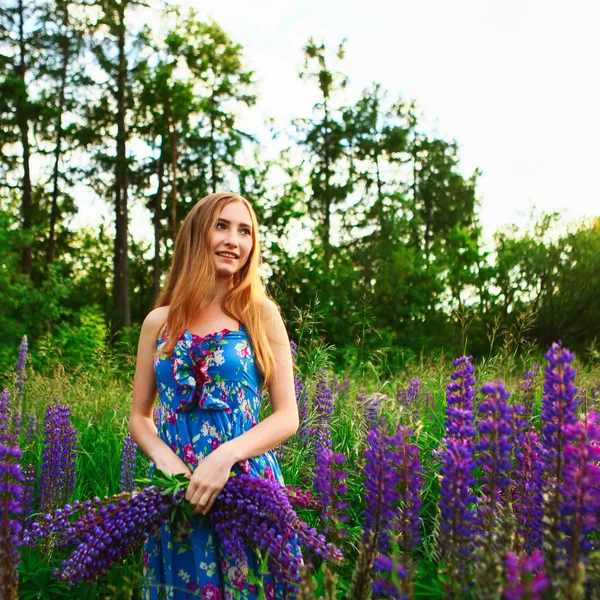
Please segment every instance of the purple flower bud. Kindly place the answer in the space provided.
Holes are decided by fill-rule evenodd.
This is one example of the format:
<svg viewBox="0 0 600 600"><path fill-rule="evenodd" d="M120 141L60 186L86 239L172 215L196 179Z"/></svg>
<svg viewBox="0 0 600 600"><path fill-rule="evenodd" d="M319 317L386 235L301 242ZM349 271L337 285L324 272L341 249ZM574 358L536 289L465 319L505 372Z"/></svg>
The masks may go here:
<svg viewBox="0 0 600 600"><path fill-rule="evenodd" d="M16 388L20 397L24 396L24 384L26 364L27 357L28 345L27 337L28 336L24 335L20 344L17 361L16 368Z"/></svg>
<svg viewBox="0 0 600 600"><path fill-rule="evenodd" d="M70 421L70 410L68 406L59 403L48 406L44 427L45 434L40 483L40 512L47 512L56 506L69 500L73 492L75 483L76 454L77 446L77 433Z"/></svg>
<svg viewBox="0 0 600 600"><path fill-rule="evenodd" d="M20 448L16 445L10 446L0 442L0 525L2 533L0 537L0 598L17 598L18 579L17 570L20 559L18 548L22 545L22 517L23 475L20 463L22 456Z"/></svg>
<svg viewBox="0 0 600 600"><path fill-rule="evenodd" d="M571 425L566 425L564 431L567 441L564 454L565 460L559 510L561 517L560 529L568 535L564 545L571 567L575 568L592 546L589 535L598 530L600 511L600 415L594 411L590 411L584 418Z"/></svg>
<svg viewBox="0 0 600 600"><path fill-rule="evenodd" d="M473 426L474 368L472 364L472 357L462 357L452 363L458 369L451 376L452 382L447 387L446 435L437 453L441 462L439 547L445 571L445 594L454 597L461 597L467 584L467 574L470 560L474 547L474 536L476 529L476 517L475 506L477 499L473 492L476 481L473 474L475 463L473 456L475 430Z"/></svg>
<svg viewBox="0 0 600 600"><path fill-rule="evenodd" d="M122 454L120 490L122 492L131 492L134 488L134 480L136 472L137 453L138 447L128 431L125 437Z"/></svg>
<svg viewBox="0 0 600 600"><path fill-rule="evenodd" d="M544 571L544 561L541 552L537 550L529 556L523 556L519 557L511 551L507 553L505 564L507 573L507 584L504 590L503 597L507 600L541 600L542 597L540 593L547 588L550 582Z"/></svg>

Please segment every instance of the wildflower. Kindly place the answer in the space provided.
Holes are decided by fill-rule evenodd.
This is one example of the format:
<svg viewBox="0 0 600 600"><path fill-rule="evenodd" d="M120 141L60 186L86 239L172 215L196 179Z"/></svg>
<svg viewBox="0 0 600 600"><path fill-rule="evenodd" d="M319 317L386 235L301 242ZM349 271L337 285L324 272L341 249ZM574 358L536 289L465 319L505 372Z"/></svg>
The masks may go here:
<svg viewBox="0 0 600 600"><path fill-rule="evenodd" d="M77 433L70 421L70 410L68 406L59 403L48 406L44 427L45 434L40 483L40 511L46 512L56 506L67 501L73 493L75 480L76 457L75 452L77 448L76 442Z"/></svg>
<svg viewBox="0 0 600 600"><path fill-rule="evenodd" d="M575 371L571 364L575 356L559 343L553 343L549 351L545 356L549 363L545 370L544 389L541 418L543 425L542 438L546 485L544 492L546 496L546 507L545 512L548 522L544 530L546 554L546 562L550 571L555 573L564 544L560 530L560 506L565 464L565 452L567 441L565 427L576 424L577 389L574 385Z"/></svg>
<svg viewBox="0 0 600 600"><path fill-rule="evenodd" d="M585 418L565 427L565 436L567 440L565 451L565 466L563 472L563 483L559 510L562 517L560 527L563 532L567 534L566 549L571 568L575 568L592 546L588 536L598 529L600 510L600 415L594 411L590 411Z"/></svg>
<svg viewBox="0 0 600 600"><path fill-rule="evenodd" d="M472 364L472 357L462 357L452 363L457 369L451 376L452 382L447 387L446 436L437 452L441 462L440 473L441 477L439 506L440 510L440 532L438 542L443 565L442 569L446 577L446 594L458 597L462 595L466 580L466 574L474 545L473 540L476 529L476 515L473 505L478 501L472 490L477 481L473 475L475 464L473 456L475 430L473 426L474 368Z"/></svg>
<svg viewBox="0 0 600 600"><path fill-rule="evenodd" d="M419 542L419 512L421 505L419 495L421 482L417 448L407 443L409 431L400 425L394 437L385 435L383 423L376 423L367 434L368 447L365 452L366 464L364 469L366 490L362 540L349 598L358 600L368 596L368 591L372 584L372 572L374 563L378 556L388 556L392 545L399 539L403 553L404 565L409 565L408 553Z"/></svg>
<svg viewBox="0 0 600 600"><path fill-rule="evenodd" d="M395 599L406 598L406 595L402 595L401 587L393 582L394 574L396 579L402 580L406 579L407 574L404 568L398 564L394 564L393 560L385 556L379 556L374 560L373 571L376 576L372 585L372 592L377 596L382 596L385 598L393 598Z"/></svg>
<svg viewBox="0 0 600 600"><path fill-rule="evenodd" d="M0 443L0 524L2 531L0 538L0 598L11 600L17 600L18 579L17 570L20 558L18 549L22 544L22 516L23 475L20 460L22 456L19 446Z"/></svg>
<svg viewBox="0 0 600 600"><path fill-rule="evenodd" d="M343 512L349 505L348 501L340 498L347 494L348 490L345 482L347 475L345 470L341 467L346 460L344 455L340 453L334 453L332 449L329 430L325 430L320 437L316 460L313 482L313 486L318 498L318 504L321 510L321 515L325 531L330 531L336 541L346 536L347 532L339 529L339 523L348 521L348 515Z"/></svg>
<svg viewBox="0 0 600 600"><path fill-rule="evenodd" d="M541 600L541 592L549 586L549 580L544 571L544 561L541 552L537 550L529 556L524 556L518 557L515 553L511 552L507 553L505 564L507 572L507 585L504 590L503 597L507 600Z"/></svg>
<svg viewBox="0 0 600 600"><path fill-rule="evenodd" d="M524 378L521 385L522 402L525 410L524 415L525 420L529 423L533 415L533 411L535 395L536 369L531 370L526 370L524 373ZM538 367L537 371L539 372L539 366Z"/></svg>
<svg viewBox="0 0 600 600"><path fill-rule="evenodd" d="M513 482L512 507L516 522L517 530L517 549L524 548L525 552L529 554L541 548L542 538L543 498L543 480L542 447L537 433L531 431L526 433L524 437L516 447L516 467L513 473Z"/></svg>
<svg viewBox="0 0 600 600"><path fill-rule="evenodd" d="M184 501L185 490L189 482L183 475L170 477L155 469L152 480L141 480L153 484L138 492L125 492L103 500L96 498L83 503L75 501L49 514L25 531L24 541L31 547L38 541L54 534L58 546L75 546L76 548L56 573L61 580L73 584L94 579L105 574L112 564L121 560L133 549L153 533L170 517L172 522L192 517L190 504ZM302 563L301 546L322 559L342 560L341 552L298 518L292 507L290 497L300 504L307 503L307 496L260 477L243 475L229 479L206 517L214 527L224 546L234 558L245 544L270 553L268 565L273 575L288 584L291 591L299 580L298 571Z"/></svg>
<svg viewBox="0 0 600 600"><path fill-rule="evenodd" d="M120 491L133 491L136 468L137 453L138 447L128 431L125 437L122 454L121 472Z"/></svg>
<svg viewBox="0 0 600 600"><path fill-rule="evenodd" d="M506 404L510 395L505 388L503 382L488 382L480 389L484 397L478 409L481 419L478 425L480 440L475 448L479 453L475 465L483 468L483 488L484 498L480 505L480 513L488 529L483 534L491 542L492 532L495 526L496 509L500 498L500 494L508 485L509 481L508 474L511 467L510 457L512 449L511 434L512 408Z"/></svg>
<svg viewBox="0 0 600 600"><path fill-rule="evenodd" d="M20 398L24 395L24 383L26 363L28 347L28 342L27 337L28 336L24 335L21 341L19 349L17 362L16 369L16 388Z"/></svg>

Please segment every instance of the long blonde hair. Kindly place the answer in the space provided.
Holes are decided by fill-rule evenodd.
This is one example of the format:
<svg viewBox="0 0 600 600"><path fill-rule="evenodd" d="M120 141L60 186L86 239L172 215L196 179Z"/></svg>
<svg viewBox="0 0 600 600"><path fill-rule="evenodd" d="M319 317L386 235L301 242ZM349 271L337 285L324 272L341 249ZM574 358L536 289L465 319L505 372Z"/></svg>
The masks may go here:
<svg viewBox="0 0 600 600"><path fill-rule="evenodd" d="M272 381L275 364L265 327L263 305L267 295L258 271L261 260L257 215L248 200L236 193L223 192L208 195L197 202L186 217L176 238L172 262L166 284L156 300L154 308L170 305L167 320L167 339L160 349L160 354L172 355L175 345L187 326L211 300L216 278L215 263L210 250L208 240L217 223L221 209L234 200L241 202L248 208L252 224L252 248L246 264L233 276L233 285L224 297L222 307L227 315L243 323L250 337L257 365L263 377L262 388L267 387Z"/></svg>

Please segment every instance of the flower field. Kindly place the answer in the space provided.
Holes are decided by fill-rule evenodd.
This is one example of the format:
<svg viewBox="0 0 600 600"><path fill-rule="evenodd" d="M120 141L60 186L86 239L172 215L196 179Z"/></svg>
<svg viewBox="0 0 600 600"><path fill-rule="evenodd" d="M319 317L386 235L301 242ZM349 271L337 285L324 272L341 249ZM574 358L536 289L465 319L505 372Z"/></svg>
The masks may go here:
<svg viewBox="0 0 600 600"><path fill-rule="evenodd" d="M583 366L563 345L555 343L540 360L517 365L514 359L479 361L464 356L452 362L408 367L400 380L386 381L334 377L320 354L299 351L295 390L302 422L297 433L275 450L287 485L283 490L270 481L230 480L209 515L232 554L244 539L240 531L250 531L272 572L298 591L289 597L308 599L425 598L600 598L600 372ZM0 598L139 598L142 570L141 535L176 508L182 508L181 480L156 477L144 491L137 479L146 477L148 463L127 434L131 380L119 375L112 360L104 360L95 371L44 377L26 368L27 347L25 339L0 402L0 456L3 533L0 544ZM273 592L257 583L257 588L267 600ZM268 397L263 404L263 416L269 413ZM300 555L290 542L297 542L305 559Z"/></svg>

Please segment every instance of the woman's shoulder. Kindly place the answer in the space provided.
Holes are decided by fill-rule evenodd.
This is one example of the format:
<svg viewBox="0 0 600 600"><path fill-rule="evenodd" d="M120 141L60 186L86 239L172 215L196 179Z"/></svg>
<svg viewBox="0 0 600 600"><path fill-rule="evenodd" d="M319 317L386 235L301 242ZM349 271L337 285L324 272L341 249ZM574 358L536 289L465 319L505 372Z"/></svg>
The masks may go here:
<svg viewBox="0 0 600 600"><path fill-rule="evenodd" d="M169 312L169 306L162 306L154 309L146 316L141 329L153 336L157 339L161 331L166 323Z"/></svg>
<svg viewBox="0 0 600 600"><path fill-rule="evenodd" d="M268 297L264 297L259 301L264 317L268 320L273 318L277 316L281 316L281 310L278 304Z"/></svg>

